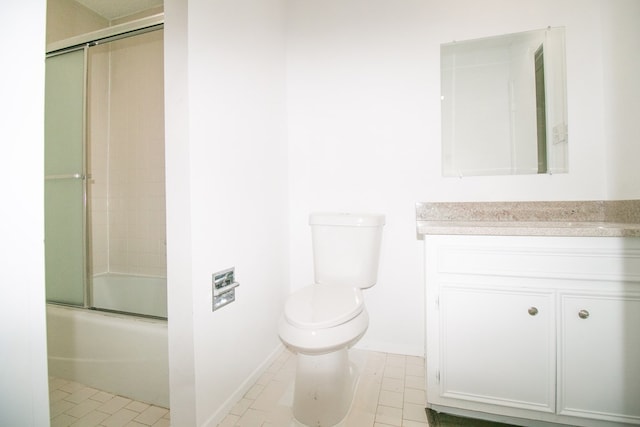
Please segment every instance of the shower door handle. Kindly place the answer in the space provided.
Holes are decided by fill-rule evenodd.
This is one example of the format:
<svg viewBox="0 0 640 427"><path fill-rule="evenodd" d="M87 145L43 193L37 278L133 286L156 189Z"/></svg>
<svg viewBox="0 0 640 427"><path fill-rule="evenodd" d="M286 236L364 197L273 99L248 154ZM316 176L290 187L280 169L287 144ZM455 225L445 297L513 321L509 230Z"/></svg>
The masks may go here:
<svg viewBox="0 0 640 427"><path fill-rule="evenodd" d="M67 174L49 175L45 176L45 180L49 180L68 179L79 179L84 180L86 177L86 175L78 173L74 173L76 174Z"/></svg>

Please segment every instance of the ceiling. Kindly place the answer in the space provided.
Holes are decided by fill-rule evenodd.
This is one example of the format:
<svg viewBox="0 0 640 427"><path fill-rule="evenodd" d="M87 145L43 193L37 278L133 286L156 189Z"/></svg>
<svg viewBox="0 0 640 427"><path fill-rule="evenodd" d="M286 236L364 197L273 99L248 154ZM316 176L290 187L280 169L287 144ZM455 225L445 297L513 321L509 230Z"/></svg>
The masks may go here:
<svg viewBox="0 0 640 427"><path fill-rule="evenodd" d="M98 14L109 20L111 20L122 17L151 8L163 5L163 0L74 0L78 3L92 10Z"/></svg>

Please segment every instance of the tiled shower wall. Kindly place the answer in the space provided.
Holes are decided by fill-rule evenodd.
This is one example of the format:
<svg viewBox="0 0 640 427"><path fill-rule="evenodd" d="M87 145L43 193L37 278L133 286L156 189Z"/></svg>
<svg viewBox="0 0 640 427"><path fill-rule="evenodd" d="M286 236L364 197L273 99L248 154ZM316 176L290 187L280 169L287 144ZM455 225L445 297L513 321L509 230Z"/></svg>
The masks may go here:
<svg viewBox="0 0 640 427"><path fill-rule="evenodd" d="M90 221L92 272L96 274L107 272L156 276L166 276L164 140L163 53L163 31L155 31L134 37L91 48L89 79L89 105L87 117L89 129L89 151L88 156Z"/></svg>

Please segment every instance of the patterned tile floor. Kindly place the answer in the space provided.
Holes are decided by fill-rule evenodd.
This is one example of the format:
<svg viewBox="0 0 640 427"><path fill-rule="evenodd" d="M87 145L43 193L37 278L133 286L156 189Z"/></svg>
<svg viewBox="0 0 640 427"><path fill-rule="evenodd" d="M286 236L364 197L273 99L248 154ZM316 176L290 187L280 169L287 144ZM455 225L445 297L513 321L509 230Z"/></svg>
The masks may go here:
<svg viewBox="0 0 640 427"><path fill-rule="evenodd" d="M79 383L58 378L50 377L49 383L51 427L65 427L69 426L80 427L170 427L170 413L168 409L136 401L92 388Z"/></svg>
<svg viewBox="0 0 640 427"><path fill-rule="evenodd" d="M340 427L426 427L424 358L367 351L353 349L350 356L360 368L361 373L351 410ZM145 426L162 427L170 425L169 410L118 396L58 378L50 378L51 427L71 426L78 427L141 427ZM293 419L291 404L293 397L293 382L295 374L296 356L285 349L238 403L228 413L218 427L293 427L300 426Z"/></svg>
<svg viewBox="0 0 640 427"><path fill-rule="evenodd" d="M348 416L340 425L344 427L386 427L390 426L417 427L427 427L427 421L425 411L425 385L424 358L357 350L353 349L350 356L361 369L360 379L355 393L354 401ZM292 427L300 425L293 420L291 405L293 398L293 381L295 373L296 356L285 349L269 368L229 413L218 427L238 426L243 427Z"/></svg>

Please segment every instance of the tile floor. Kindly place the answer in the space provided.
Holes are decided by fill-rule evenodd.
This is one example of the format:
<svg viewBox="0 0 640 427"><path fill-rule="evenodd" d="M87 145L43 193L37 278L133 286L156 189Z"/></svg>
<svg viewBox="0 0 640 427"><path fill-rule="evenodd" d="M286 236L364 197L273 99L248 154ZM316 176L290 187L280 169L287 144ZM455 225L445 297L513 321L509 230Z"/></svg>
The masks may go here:
<svg viewBox="0 0 640 427"><path fill-rule="evenodd" d="M168 409L143 403L102 391L71 381L51 377L49 381L51 427L65 427L70 426L81 427L170 427L170 413Z"/></svg>
<svg viewBox="0 0 640 427"><path fill-rule="evenodd" d="M361 375L350 412L341 427L426 427L424 358L351 349L351 357L361 369ZM94 427L140 427L145 426L162 427L170 425L169 410L111 394L62 379L50 378L51 427L73 426ZM296 427L291 408L296 359L295 355L285 349L238 403L231 409L218 427Z"/></svg>
<svg viewBox="0 0 640 427"><path fill-rule="evenodd" d="M341 427L385 427L392 426L415 427L426 427L425 398L424 358L358 350L351 350L351 357L361 368L361 375L350 412ZM285 349L269 368L229 413L218 427L238 426L245 427L290 427L299 426L293 419L291 404L293 397L293 381L295 373L296 356Z"/></svg>

